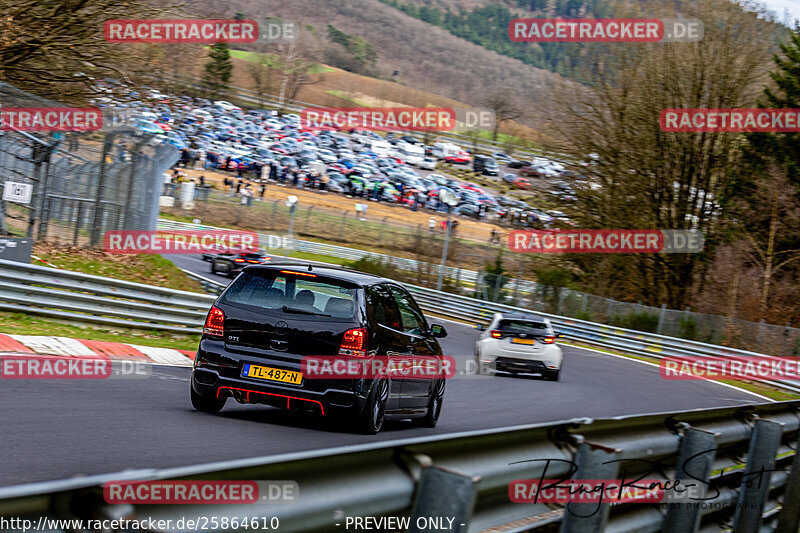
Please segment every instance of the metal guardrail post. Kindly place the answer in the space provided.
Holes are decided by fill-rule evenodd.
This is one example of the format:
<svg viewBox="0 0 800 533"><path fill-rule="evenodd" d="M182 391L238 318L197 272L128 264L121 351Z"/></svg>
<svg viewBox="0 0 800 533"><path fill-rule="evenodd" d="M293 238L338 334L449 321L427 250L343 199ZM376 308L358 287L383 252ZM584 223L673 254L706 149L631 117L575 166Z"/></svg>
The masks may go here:
<svg viewBox="0 0 800 533"><path fill-rule="evenodd" d="M800 528L800 438L795 447L795 453L789 477L784 492L782 504L782 508L775 533L796 533Z"/></svg>
<svg viewBox="0 0 800 533"><path fill-rule="evenodd" d="M765 419L757 419L751 437L745 471L742 480L734 520L733 533L751 533L759 530L764 506L768 495L771 474L782 435L783 424Z"/></svg>
<svg viewBox="0 0 800 533"><path fill-rule="evenodd" d="M680 470L675 473L675 480L695 482L700 481L708 481L713 468L716 451L718 434L695 428L688 428L682 437L677 466ZM695 501L669 504L662 531L664 533L679 533L696 532L702 517L701 507ZM692 500L706 496L689 493Z"/></svg>
<svg viewBox="0 0 800 533"><path fill-rule="evenodd" d="M619 464L616 460L619 450L584 442L578 448L576 460L577 470L572 478L584 480L609 480L616 479L618 472ZM600 533L606 530L610 508L610 503L571 503L567 504L561 526L560 533Z"/></svg>
<svg viewBox="0 0 800 533"><path fill-rule="evenodd" d="M433 465L422 468L410 522L409 533L426 533L433 530L446 529L455 533L467 533L473 509L477 496L477 487L480 477L466 475Z"/></svg>

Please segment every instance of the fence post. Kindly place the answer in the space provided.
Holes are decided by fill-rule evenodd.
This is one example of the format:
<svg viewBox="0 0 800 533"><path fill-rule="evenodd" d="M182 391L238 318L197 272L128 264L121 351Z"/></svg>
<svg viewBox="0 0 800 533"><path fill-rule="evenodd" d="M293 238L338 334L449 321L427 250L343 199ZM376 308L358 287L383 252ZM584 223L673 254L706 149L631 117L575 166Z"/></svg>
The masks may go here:
<svg viewBox="0 0 800 533"><path fill-rule="evenodd" d="M563 316L563 306L564 300L566 296L566 288L564 287L560 287L559 290L559 299L556 314L559 315Z"/></svg>
<svg viewBox="0 0 800 533"><path fill-rule="evenodd" d="M502 286L502 281L504 276L502 274L498 274L496 280L494 290L494 301L495 303L499 302L501 288Z"/></svg>
<svg viewBox="0 0 800 533"><path fill-rule="evenodd" d="M83 202L79 200L77 202L77 210L73 240L73 247L78 245L79 232L82 222L84 214L83 213Z"/></svg>
<svg viewBox="0 0 800 533"><path fill-rule="evenodd" d="M306 216L304 221L303 230L302 229L303 234L308 234L307 231L307 226L310 215L314 207L314 205L310 205L307 209Z"/></svg>
<svg viewBox="0 0 800 533"><path fill-rule="evenodd" d="M273 204L273 208L272 212L271 219L270 229L275 229L275 221L277 208L278 204L280 201L280 199L276 199Z"/></svg>
<svg viewBox="0 0 800 533"><path fill-rule="evenodd" d="M384 230L386 226L386 222L388 218L388 216L384 217L381 223L378 239L378 245L381 245L383 236Z"/></svg>
<svg viewBox="0 0 800 533"><path fill-rule="evenodd" d="M607 324L611 320L609 320L612 315L613 310L614 300L610 298L607 298L606 315L605 320Z"/></svg>
<svg viewBox="0 0 800 533"><path fill-rule="evenodd" d="M517 306L518 304L518 298L520 283L520 281L522 273L522 266L520 266L518 270L514 288L513 297L514 305Z"/></svg>
<svg viewBox="0 0 800 533"><path fill-rule="evenodd" d="M662 303L661 308L659 314L659 318L657 328L657 332L655 332L659 335L663 333L663 328L664 324L666 307L666 303Z"/></svg>
<svg viewBox="0 0 800 533"><path fill-rule="evenodd" d="M765 326L765 319L761 319L759 322L757 338L757 345L760 346L762 342L764 328ZM767 353L769 352L764 352Z"/></svg>
<svg viewBox="0 0 800 533"><path fill-rule="evenodd" d="M347 213L348 212L344 210L342 218L342 222L340 232L340 236L339 240L340 242L344 242L344 233L346 221Z"/></svg>
<svg viewBox="0 0 800 533"><path fill-rule="evenodd" d="M106 169L107 165L106 160L114 141L115 133L107 133L104 140L102 152L96 192L92 230L90 240L90 246L97 246L100 242L103 224L104 215L102 205L102 199L105 193Z"/></svg>

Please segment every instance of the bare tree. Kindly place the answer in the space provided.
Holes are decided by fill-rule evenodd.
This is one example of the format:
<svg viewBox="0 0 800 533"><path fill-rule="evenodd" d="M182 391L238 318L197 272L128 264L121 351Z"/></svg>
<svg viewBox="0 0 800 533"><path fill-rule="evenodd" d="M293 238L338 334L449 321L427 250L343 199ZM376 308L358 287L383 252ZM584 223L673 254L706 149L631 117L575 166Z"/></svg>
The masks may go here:
<svg viewBox="0 0 800 533"><path fill-rule="evenodd" d="M151 4L145 1L120 2L115 0L0 0L1 21L0 27L0 80L39 95L65 101L81 102L94 92L94 80L104 77L128 79L133 71L145 72L148 67L145 62L137 61L139 49L134 45L108 43L103 36L104 22L110 19L161 18L170 13L174 13L178 6L169 2Z"/></svg>
<svg viewBox="0 0 800 533"><path fill-rule="evenodd" d="M747 206L738 213L740 217L735 220L736 228L734 234L741 237L745 247L744 251L749 263L758 269L761 284L759 301L762 313L766 311L771 287L776 277L781 270L800 258L800 249L786 248L782 249L781 243L796 236L800 230L800 207L797 189L787 178L785 169L774 163L769 165L767 173L756 181L757 187L755 194L747 198Z"/></svg>
<svg viewBox="0 0 800 533"><path fill-rule="evenodd" d="M246 67L247 73L253 82L254 87L263 108L263 99L270 89L271 77L270 61L269 56L264 53L258 53L257 60L252 62L248 62Z"/></svg>
<svg viewBox="0 0 800 533"><path fill-rule="evenodd" d="M495 113L495 122L493 132L493 140L497 141L498 134L500 125L505 122L518 119L524 116L520 103L514 91L508 87L502 87L491 92L486 98L484 105Z"/></svg>
<svg viewBox="0 0 800 533"><path fill-rule="evenodd" d="M699 108L722 109L753 106L766 77L769 50L758 36L764 30L757 18L734 4L713 0L686 14L707 21L703 42L628 46L620 44L603 48L585 75L585 89L572 87L570 92L557 91L552 105L562 117L552 128L564 141L561 148L587 164L574 166L582 181L594 186L576 189L578 200L571 214L581 226L591 228L639 228L697 230L704 233L709 253L716 242L726 210L725 184L741 165L741 135L726 133L666 133L658 126L661 110L673 108ZM613 276L623 282L616 296L679 308L689 300L698 278L698 268L708 257L701 254L638 254L601 259L584 257L574 260L592 277Z"/></svg>

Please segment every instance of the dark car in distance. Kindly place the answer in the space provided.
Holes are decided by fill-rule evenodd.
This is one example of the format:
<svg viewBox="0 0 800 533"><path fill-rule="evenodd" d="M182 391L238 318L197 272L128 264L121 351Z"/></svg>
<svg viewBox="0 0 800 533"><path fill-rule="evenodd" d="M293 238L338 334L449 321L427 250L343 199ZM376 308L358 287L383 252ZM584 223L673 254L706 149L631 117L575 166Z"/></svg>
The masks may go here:
<svg viewBox="0 0 800 533"><path fill-rule="evenodd" d="M210 272L214 274L226 275L232 277L234 277L240 273L245 266L256 264L263 264L271 262L271 257L255 250L251 251L246 251L224 252L214 254L210 253L203 254L203 260L211 263Z"/></svg>
<svg viewBox="0 0 800 533"><path fill-rule="evenodd" d="M248 266L219 296L208 313L195 360L191 380L191 401L195 410L218 413L230 397L243 404L254 403L339 417L363 433L376 434L386 418L410 418L420 425L434 428L440 415L445 386L443 374L419 378L389 370L367 375L310 376L304 359L330 356L348 361L392 361L418 357L437 362L444 360L438 339L448 334L442 325L429 325L410 293L396 282L369 274L331 267L274 265Z"/></svg>
<svg viewBox="0 0 800 533"><path fill-rule="evenodd" d="M473 162L473 170L482 174L489 175L498 175L500 168L496 161L491 156L483 155L475 155Z"/></svg>

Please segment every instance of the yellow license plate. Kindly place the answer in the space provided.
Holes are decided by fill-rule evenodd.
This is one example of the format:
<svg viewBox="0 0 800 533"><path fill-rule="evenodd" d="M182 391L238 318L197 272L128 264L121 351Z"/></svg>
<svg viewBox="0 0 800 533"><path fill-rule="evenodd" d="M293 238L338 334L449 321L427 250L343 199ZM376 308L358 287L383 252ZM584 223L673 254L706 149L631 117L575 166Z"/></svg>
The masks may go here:
<svg viewBox="0 0 800 533"><path fill-rule="evenodd" d="M291 371L258 365L244 364L242 373L243 377L249 377L253 378L292 384L300 384L303 377L301 372Z"/></svg>
<svg viewBox="0 0 800 533"><path fill-rule="evenodd" d="M517 344L532 345L535 343L534 339L512 338L512 342Z"/></svg>

